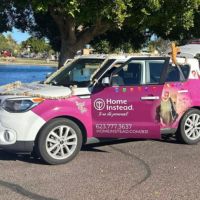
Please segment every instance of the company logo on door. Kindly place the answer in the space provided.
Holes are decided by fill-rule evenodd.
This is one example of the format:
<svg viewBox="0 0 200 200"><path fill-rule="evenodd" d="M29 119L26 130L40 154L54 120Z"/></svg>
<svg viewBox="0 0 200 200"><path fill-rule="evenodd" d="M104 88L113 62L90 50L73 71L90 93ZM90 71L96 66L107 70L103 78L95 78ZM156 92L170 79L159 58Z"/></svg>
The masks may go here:
<svg viewBox="0 0 200 200"><path fill-rule="evenodd" d="M134 110L133 105L128 105L128 101L126 100L120 100L106 99L104 100L100 98L97 98L94 102L94 108L99 111L106 109L108 111L129 111Z"/></svg>
<svg viewBox="0 0 200 200"><path fill-rule="evenodd" d="M104 109L106 104L104 100L100 98L99 98L95 100L94 103L94 107L96 110L100 110L99 111Z"/></svg>

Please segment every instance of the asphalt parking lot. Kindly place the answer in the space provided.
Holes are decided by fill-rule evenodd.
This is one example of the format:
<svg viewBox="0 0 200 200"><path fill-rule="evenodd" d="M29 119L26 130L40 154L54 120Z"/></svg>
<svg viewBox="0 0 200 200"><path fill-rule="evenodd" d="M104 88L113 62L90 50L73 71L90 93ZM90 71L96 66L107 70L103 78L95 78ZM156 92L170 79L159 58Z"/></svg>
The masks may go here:
<svg viewBox="0 0 200 200"><path fill-rule="evenodd" d="M124 199L145 200L156 199L169 200L195 200L200 199L200 144L191 146L187 145L179 144L173 141L159 141L141 140L137 141L131 140L121 140L121 141L90 145L83 148L78 157L68 164L57 166L44 165L41 161L26 155L21 156L14 155L0 151L0 199L5 200L15 199L16 200L27 199L48 200L46 199L76 200L83 199L91 200L95 199L116 200Z"/></svg>

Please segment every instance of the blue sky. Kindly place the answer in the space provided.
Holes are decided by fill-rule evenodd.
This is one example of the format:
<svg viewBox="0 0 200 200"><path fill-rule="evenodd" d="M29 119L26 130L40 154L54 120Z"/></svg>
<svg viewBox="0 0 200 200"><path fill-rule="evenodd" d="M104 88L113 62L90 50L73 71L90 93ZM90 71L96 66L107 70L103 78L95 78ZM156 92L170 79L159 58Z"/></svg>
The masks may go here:
<svg viewBox="0 0 200 200"><path fill-rule="evenodd" d="M12 32L5 32L4 35L11 34L13 38L13 39L17 41L17 43L22 43L20 42L24 41L30 37L30 36L27 32L23 33L19 30L14 28L13 28Z"/></svg>

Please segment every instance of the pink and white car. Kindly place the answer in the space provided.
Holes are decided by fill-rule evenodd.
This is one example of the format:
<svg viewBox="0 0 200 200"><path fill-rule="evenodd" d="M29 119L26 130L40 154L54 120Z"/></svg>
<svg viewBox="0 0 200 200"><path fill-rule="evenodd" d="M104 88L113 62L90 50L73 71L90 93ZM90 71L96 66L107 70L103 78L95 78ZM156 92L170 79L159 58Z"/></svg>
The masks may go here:
<svg viewBox="0 0 200 200"><path fill-rule="evenodd" d="M95 56L77 58L62 69L56 72L43 83L39 83L23 84L18 82L0 87L0 148L20 152L27 152L36 151L44 161L50 164L58 164L65 163L73 159L78 153L83 145L95 138L99 139L104 138L145 138L160 139L162 134L175 134L179 140L188 144L196 144L200 139L200 73L198 60L192 58L190 59L178 58L178 65L172 64L169 57L134 57L128 58L124 56L114 57Z"/></svg>

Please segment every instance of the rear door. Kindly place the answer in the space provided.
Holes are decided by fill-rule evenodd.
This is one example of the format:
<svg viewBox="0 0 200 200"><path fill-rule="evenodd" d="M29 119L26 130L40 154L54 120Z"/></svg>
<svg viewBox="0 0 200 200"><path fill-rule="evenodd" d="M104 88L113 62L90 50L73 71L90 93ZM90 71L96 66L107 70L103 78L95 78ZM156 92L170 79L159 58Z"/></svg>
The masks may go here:
<svg viewBox="0 0 200 200"><path fill-rule="evenodd" d="M92 107L93 129L94 137L109 138L160 138L160 118L158 109L160 105L164 82L169 62L169 58L132 58L114 71L110 77L110 86L99 86L95 88L92 94Z"/></svg>

